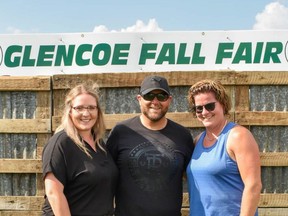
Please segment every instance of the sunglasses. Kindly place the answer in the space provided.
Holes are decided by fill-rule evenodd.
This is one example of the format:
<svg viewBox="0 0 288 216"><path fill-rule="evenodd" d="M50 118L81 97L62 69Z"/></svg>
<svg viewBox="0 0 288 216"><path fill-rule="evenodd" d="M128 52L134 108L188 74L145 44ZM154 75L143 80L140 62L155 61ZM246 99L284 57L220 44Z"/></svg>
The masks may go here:
<svg viewBox="0 0 288 216"><path fill-rule="evenodd" d="M202 113L204 108L208 111L211 112L209 111L214 111L216 102L212 102L204 105L195 106L194 108L194 111L199 114Z"/></svg>
<svg viewBox="0 0 288 216"><path fill-rule="evenodd" d="M155 97L156 97L158 101L163 102L168 100L169 96L168 94L164 93L158 93L156 94L152 93L148 93L144 95L141 96L145 99L143 100L152 101L153 101Z"/></svg>

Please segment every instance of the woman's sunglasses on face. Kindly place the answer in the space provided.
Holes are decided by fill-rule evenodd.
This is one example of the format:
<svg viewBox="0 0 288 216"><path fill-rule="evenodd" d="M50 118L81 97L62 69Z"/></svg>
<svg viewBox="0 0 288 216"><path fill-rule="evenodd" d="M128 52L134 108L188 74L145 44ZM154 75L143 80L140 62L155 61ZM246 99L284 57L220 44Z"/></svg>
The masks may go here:
<svg viewBox="0 0 288 216"><path fill-rule="evenodd" d="M161 93L148 93L144 95L141 96L145 99L143 100L149 101L153 101L155 97L156 97L158 101L163 102L168 100L169 96L169 95L163 92Z"/></svg>
<svg viewBox="0 0 288 216"><path fill-rule="evenodd" d="M200 114L202 113L204 108L208 111L211 112L209 111L214 111L216 102L213 102L203 105L196 106L193 108L196 113Z"/></svg>

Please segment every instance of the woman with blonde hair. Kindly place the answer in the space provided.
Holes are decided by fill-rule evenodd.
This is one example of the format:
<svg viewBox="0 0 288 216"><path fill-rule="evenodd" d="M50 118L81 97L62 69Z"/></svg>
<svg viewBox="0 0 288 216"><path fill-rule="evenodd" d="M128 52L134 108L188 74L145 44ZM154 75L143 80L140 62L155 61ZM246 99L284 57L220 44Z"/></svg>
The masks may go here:
<svg viewBox="0 0 288 216"><path fill-rule="evenodd" d="M97 84L81 84L70 90L66 97L64 111L61 124L56 130L54 135L50 138L43 150L42 158L43 166L43 174L45 189L45 202L43 208L43 215L63 215L67 216L72 215L113 215L114 211L113 200L118 177L118 171L110 154L106 151L103 139L105 132L105 127L103 113L99 104L99 94Z"/></svg>

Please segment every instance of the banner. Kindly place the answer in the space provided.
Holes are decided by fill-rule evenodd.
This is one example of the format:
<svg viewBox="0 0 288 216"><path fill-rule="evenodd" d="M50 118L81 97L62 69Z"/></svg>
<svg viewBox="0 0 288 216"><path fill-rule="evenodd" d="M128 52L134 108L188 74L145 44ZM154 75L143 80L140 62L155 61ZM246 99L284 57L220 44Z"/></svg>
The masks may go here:
<svg viewBox="0 0 288 216"><path fill-rule="evenodd" d="M114 33L33 34L0 35L0 75L24 76L66 74L122 72L194 71L217 71L221 70L250 71L288 71L288 31L252 31L206 31L180 32Z"/></svg>

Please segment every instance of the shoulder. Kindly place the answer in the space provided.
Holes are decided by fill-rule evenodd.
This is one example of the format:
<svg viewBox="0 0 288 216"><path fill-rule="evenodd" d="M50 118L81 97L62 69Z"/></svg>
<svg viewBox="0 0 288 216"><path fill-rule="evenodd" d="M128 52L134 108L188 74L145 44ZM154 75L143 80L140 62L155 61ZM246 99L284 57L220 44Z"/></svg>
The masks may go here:
<svg viewBox="0 0 288 216"><path fill-rule="evenodd" d="M229 134L229 138L238 140L239 139L247 137L245 136L250 136L252 135L250 131L246 128L243 126L237 124L232 128L231 129Z"/></svg>
<svg viewBox="0 0 288 216"><path fill-rule="evenodd" d="M129 127L133 127L135 125L140 124L140 120L139 116L135 116L135 117L130 118L117 123L114 127L113 130L118 129Z"/></svg>
<svg viewBox="0 0 288 216"><path fill-rule="evenodd" d="M184 126L177 123L176 122L169 119L166 120L168 120L167 127L169 127L173 129L176 129L178 132L189 133L190 135L190 131L185 127Z"/></svg>
<svg viewBox="0 0 288 216"><path fill-rule="evenodd" d="M71 139L64 130L63 130L56 133L49 139L47 144L44 146L44 150L46 149L63 148L67 145L74 141L71 140Z"/></svg>
<svg viewBox="0 0 288 216"><path fill-rule="evenodd" d="M227 142L227 146L229 150L235 151L247 149L250 149L254 147L258 147L257 143L254 137L250 131L245 127L240 125L235 125L231 130L228 137Z"/></svg>

